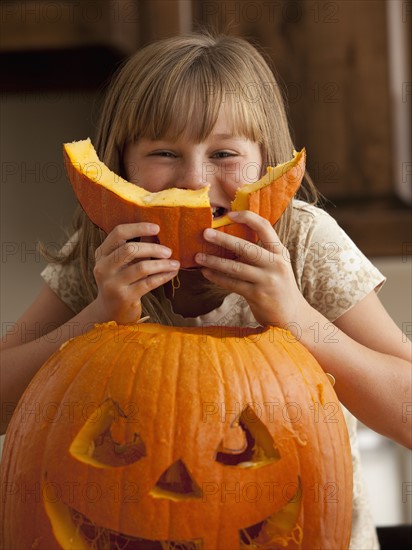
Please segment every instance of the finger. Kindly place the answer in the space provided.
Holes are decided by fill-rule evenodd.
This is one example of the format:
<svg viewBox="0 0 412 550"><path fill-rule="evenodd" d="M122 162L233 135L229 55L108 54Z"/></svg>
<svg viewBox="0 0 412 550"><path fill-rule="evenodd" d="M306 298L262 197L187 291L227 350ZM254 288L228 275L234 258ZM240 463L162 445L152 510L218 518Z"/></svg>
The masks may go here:
<svg viewBox="0 0 412 550"><path fill-rule="evenodd" d="M206 229L203 234L206 241L210 242L219 247L232 252L236 258L237 258L248 264L263 267L269 262L273 262L274 258L272 252L261 246L250 242L246 240L211 229Z"/></svg>
<svg viewBox="0 0 412 550"><path fill-rule="evenodd" d="M169 258L173 251L167 247L156 243L128 242L113 251L110 255L105 258L106 261L116 264L119 266L125 266L138 260L153 258Z"/></svg>
<svg viewBox="0 0 412 550"><path fill-rule="evenodd" d="M125 269L131 264L150 258L167 258L171 256L171 250L163 246L151 243L137 243L129 242L116 249L110 254L101 258L95 263L94 272L95 278L101 280L108 277L117 276L117 273Z"/></svg>
<svg viewBox="0 0 412 550"><path fill-rule="evenodd" d="M268 220L249 210L243 210L245 211L233 212L229 212L229 217L237 223L241 223L246 225L257 233L260 242L265 249L275 253L280 253L283 247L283 246L275 230Z"/></svg>
<svg viewBox="0 0 412 550"><path fill-rule="evenodd" d="M119 275L118 280L119 284L123 284L132 285L152 276L159 274L172 273L176 276L179 270L180 264L177 260L146 260L130 265Z"/></svg>
<svg viewBox="0 0 412 550"><path fill-rule="evenodd" d="M250 282L257 282L260 278L261 270L255 266L245 263L230 259L200 253L195 256L196 262L200 265L209 269L215 270L232 278ZM258 247L261 253L267 253L259 247Z"/></svg>
<svg viewBox="0 0 412 550"><path fill-rule="evenodd" d="M213 283L220 287L243 296L247 297L252 290L253 286L253 283L239 279L228 276L230 275L206 268L202 268L202 273L204 277Z"/></svg>
<svg viewBox="0 0 412 550"><path fill-rule="evenodd" d="M117 226L111 231L98 249L97 249L102 256L108 255L127 241L140 237L146 237L157 235L161 228L156 224L142 222L140 223L122 224Z"/></svg>
<svg viewBox="0 0 412 550"><path fill-rule="evenodd" d="M137 289L141 296L163 285L177 276L178 271L171 271L169 272L157 273L143 279L135 283Z"/></svg>

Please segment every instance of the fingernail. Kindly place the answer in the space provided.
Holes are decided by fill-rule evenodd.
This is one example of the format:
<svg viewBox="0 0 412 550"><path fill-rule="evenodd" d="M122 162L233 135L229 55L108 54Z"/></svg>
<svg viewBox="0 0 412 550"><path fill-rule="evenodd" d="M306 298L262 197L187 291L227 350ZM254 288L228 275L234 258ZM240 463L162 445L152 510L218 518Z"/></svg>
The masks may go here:
<svg viewBox="0 0 412 550"><path fill-rule="evenodd" d="M208 228L204 231L204 237L209 239L213 239L216 235L216 231L214 229Z"/></svg>
<svg viewBox="0 0 412 550"><path fill-rule="evenodd" d="M150 223L149 222L148 227L149 231L155 232L156 233L160 231L160 226L156 224Z"/></svg>
<svg viewBox="0 0 412 550"><path fill-rule="evenodd" d="M202 253L199 253L195 255L195 260L201 263L206 261L206 254Z"/></svg>
<svg viewBox="0 0 412 550"><path fill-rule="evenodd" d="M179 268L180 264L180 262L175 260L171 260L170 263L170 264L172 268L177 268L175 269Z"/></svg>
<svg viewBox="0 0 412 550"><path fill-rule="evenodd" d="M161 252L162 256L164 257L168 257L170 256L172 252L171 249L170 249L166 247L162 247Z"/></svg>
<svg viewBox="0 0 412 550"><path fill-rule="evenodd" d="M228 216L231 218L236 218L238 216L239 212L234 211L230 211L229 213L228 211Z"/></svg>

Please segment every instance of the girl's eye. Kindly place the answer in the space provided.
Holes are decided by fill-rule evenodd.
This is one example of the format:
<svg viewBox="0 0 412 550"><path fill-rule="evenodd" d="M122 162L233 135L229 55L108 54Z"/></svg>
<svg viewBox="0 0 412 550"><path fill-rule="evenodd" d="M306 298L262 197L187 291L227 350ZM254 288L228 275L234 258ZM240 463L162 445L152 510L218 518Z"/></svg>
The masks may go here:
<svg viewBox="0 0 412 550"><path fill-rule="evenodd" d="M173 153L169 151L156 151L152 153L150 153L150 156L158 156L168 158L175 158L176 155Z"/></svg>
<svg viewBox="0 0 412 550"><path fill-rule="evenodd" d="M222 151L218 152L213 155L215 158L222 159L237 156L235 155L237 154L226 151Z"/></svg>

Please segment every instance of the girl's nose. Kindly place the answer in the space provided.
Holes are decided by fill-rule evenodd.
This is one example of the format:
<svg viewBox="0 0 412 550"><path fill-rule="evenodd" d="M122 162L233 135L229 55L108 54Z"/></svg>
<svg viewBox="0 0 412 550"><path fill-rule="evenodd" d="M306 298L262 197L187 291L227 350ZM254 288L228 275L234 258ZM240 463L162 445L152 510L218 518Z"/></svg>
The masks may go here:
<svg viewBox="0 0 412 550"><path fill-rule="evenodd" d="M184 189L189 189L196 190L204 187L208 185L208 172L207 167L201 161L199 163L183 166L178 176L176 183L176 187Z"/></svg>

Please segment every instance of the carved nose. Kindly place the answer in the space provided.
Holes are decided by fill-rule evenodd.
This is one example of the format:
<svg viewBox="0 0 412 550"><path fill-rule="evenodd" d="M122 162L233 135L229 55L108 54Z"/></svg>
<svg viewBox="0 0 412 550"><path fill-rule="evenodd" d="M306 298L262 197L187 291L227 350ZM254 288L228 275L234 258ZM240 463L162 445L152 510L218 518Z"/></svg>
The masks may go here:
<svg viewBox="0 0 412 550"><path fill-rule="evenodd" d="M183 461L179 459L167 468L160 477L155 486L150 492L151 495L157 498L163 498L173 500L177 500L200 499L202 496L202 491L196 482L192 477Z"/></svg>

